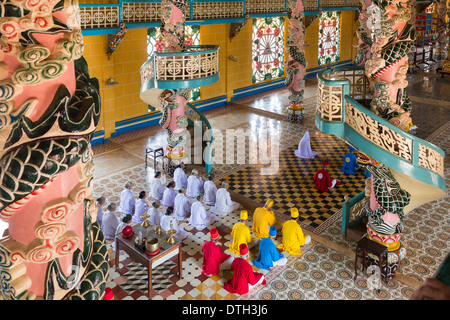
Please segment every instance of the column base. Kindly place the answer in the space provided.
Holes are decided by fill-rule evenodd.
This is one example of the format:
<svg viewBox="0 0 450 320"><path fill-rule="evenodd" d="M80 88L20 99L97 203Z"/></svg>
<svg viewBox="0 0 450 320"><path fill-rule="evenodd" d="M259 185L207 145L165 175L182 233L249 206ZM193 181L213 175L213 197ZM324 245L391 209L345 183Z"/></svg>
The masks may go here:
<svg viewBox="0 0 450 320"><path fill-rule="evenodd" d="M301 104L292 104L287 107L288 117L288 121L295 122L301 122L301 121L303 118L303 103L299 103Z"/></svg>

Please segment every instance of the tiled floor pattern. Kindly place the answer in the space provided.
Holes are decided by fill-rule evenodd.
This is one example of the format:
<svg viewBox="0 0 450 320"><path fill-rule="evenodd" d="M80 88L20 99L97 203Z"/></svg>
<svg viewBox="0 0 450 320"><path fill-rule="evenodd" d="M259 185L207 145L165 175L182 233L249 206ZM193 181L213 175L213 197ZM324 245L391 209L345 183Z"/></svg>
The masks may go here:
<svg viewBox="0 0 450 320"><path fill-rule="evenodd" d="M223 283L232 276L228 270L216 276L208 278L201 274L201 246L209 237L209 228L200 231L193 229L184 222L180 225L191 233L191 237L183 241L183 279L177 279L175 261L168 261L154 269L153 288L150 296L154 299L223 299L227 300L242 299L357 299L407 299L415 289L395 279L382 284L382 290L378 293L368 286L367 277L359 273L358 281L353 281L354 269L354 258L344 250L354 251L354 243L343 238L340 232L340 219L329 219L326 226L311 244L302 249L303 253L300 257L288 256L288 265L269 271L257 270L264 273L269 282L264 286L259 286L247 295L239 296L228 293L223 287ZM428 204L416 209L405 218L405 229L403 240L407 248L407 256L402 263L400 271L414 279L421 281L433 274L448 251L450 234L448 213L450 206L450 196ZM283 138L280 142L280 152L293 151L306 130L310 130L312 137L322 134L315 129L313 117L315 99L306 99L312 108L305 108L305 113L311 113L301 125L280 121L280 116L266 117L272 112L265 110L255 111L255 116L247 123L238 126L252 131L258 128L272 126L273 132L279 132ZM126 254L120 254L120 270L110 269L110 284L117 299L147 299L146 269L133 262ZM109 202L116 201L126 181L133 180L137 187L132 191L148 190L148 183L153 175L153 168L143 169L143 163L108 176L103 176L95 181L94 196L105 195ZM212 226L217 227L221 235L222 248L227 249L230 242L231 227L237 222L238 211L229 216L222 218ZM249 165L222 164L215 166L215 173L220 178L231 176ZM432 142L440 146L447 152L449 140L449 127L442 126L442 133L430 136ZM338 250L323 244L325 240L331 241L338 246ZM215 110L218 115L230 114L230 110ZM110 248L111 267L115 252ZM252 257L256 258L257 248L251 250ZM343 154L339 158L326 160L339 162ZM446 169L447 185L450 172ZM224 155L228 151L224 143ZM248 203L257 203L250 199ZM249 106L240 105L241 109ZM305 233L311 232L306 228Z"/></svg>
<svg viewBox="0 0 450 320"><path fill-rule="evenodd" d="M342 161L338 161L348 150L348 146L338 138L319 133L311 138L311 148L319 153L318 159L300 159L294 153L298 146L294 146L280 152L279 169L275 175L262 175L260 172L262 165L256 166L249 166L224 178L232 185L233 191L262 205L269 198L274 200L273 210L285 215L288 220L291 207L298 207L300 214L300 222L311 227L312 231L341 209L345 194L351 198L357 195L364 188L365 178L362 170L357 171L355 175L346 175L339 170L339 166L342 166ZM335 192L320 192L315 189L313 179L316 171L321 168L322 159L331 159L329 170L331 176L344 184L335 188Z"/></svg>

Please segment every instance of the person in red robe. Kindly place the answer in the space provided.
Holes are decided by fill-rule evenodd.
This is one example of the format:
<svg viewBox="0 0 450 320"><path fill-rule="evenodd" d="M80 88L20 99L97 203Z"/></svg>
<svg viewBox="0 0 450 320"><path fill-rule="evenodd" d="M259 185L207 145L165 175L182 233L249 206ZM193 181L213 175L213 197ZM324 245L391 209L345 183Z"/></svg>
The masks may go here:
<svg viewBox="0 0 450 320"><path fill-rule="evenodd" d="M203 256L202 271L205 275L209 276L218 274L220 270L230 269L232 263L234 259L234 257L224 253L217 244L217 241L219 237L218 229L214 228L210 230L210 234L212 241L205 241L202 247Z"/></svg>
<svg viewBox="0 0 450 320"><path fill-rule="evenodd" d="M246 244L242 243L239 248L240 250L240 258L235 258L231 266L231 270L233 271L233 277L228 281L224 283L224 288L231 293L240 294L246 294L254 287L259 284L265 285L266 281L264 275L258 272L254 272L252 267L247 260L248 252L248 248Z"/></svg>
<svg viewBox="0 0 450 320"><path fill-rule="evenodd" d="M314 188L322 192L326 192L330 190L328 189L334 188L335 185L339 185L343 184L335 179L331 179L331 178L326 168L329 164L328 161L323 161L322 164L322 168L318 170L317 171L314 177L314 184L315 182Z"/></svg>

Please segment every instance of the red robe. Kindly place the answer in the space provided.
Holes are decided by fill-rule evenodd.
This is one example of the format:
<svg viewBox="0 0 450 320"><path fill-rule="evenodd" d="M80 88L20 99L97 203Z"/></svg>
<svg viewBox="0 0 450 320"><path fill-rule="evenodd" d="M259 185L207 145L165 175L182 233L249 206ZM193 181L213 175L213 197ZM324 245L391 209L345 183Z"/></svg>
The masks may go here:
<svg viewBox="0 0 450 320"><path fill-rule="evenodd" d="M248 285L255 285L259 281L263 274L253 271L252 267L245 259L239 258L235 258L231 266L231 270L233 271L233 277L228 281L224 283L224 289L232 293L236 293L241 295L248 293L249 290ZM263 285L267 284L265 278L262 283Z"/></svg>
<svg viewBox="0 0 450 320"><path fill-rule="evenodd" d="M215 242L211 241L207 241L202 245L203 258L202 269L202 273L209 276L218 274L220 270L220 264L231 256L222 252L219 246L217 246Z"/></svg>
<svg viewBox="0 0 450 320"><path fill-rule="evenodd" d="M329 191L329 189L332 185L332 180L327 170L323 168L318 170L317 171L314 177L314 181L315 183L314 188L315 188L320 191L325 192ZM320 178L319 179L320 173L322 178Z"/></svg>

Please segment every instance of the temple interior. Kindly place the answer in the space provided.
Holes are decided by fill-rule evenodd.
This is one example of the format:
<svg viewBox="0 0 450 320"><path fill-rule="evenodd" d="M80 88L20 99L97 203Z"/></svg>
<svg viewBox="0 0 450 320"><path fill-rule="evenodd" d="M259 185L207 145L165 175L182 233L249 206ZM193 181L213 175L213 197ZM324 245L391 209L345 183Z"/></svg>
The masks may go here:
<svg viewBox="0 0 450 320"><path fill-rule="evenodd" d="M149 269L124 250L116 250L115 241L106 239L109 266L106 285L117 300L408 300L427 278L434 278L448 257L450 245L450 177L448 153L450 149L450 70L448 13L444 46L437 40L441 33L438 1L413 2L410 22L415 32L412 49L404 63L405 94L394 102L400 104L409 98L411 123L405 128L372 112L371 101L382 101L382 89L375 96L367 78L370 62L357 64L361 46L359 0L304 1L254 0L188 2L183 39L195 54L202 51L211 57L198 80L181 78L189 67L184 65L162 80L156 79L158 63L170 65L169 58L160 52L168 36L161 29L162 14L155 14L166 5L163 1L79 0L85 59L90 77L98 79L101 102L101 115L90 142L94 163L92 199L104 197L103 212L111 202L119 207L121 194L127 181L133 183L132 192L136 200L142 190L148 192L156 171L162 171L164 186L173 179L168 163L177 151L168 141L168 133L174 135L169 112L158 96L164 90L186 89L187 94L185 131L192 137L186 141L187 177L196 168L205 182L212 172L218 189L223 181L228 181L231 199L243 206L202 229L195 228L185 219L178 224L190 235L181 241L180 253L153 267L150 274L152 286L149 292ZM233 226L239 222L241 210L248 210L250 231L255 209L263 207L269 198L274 202L272 209L279 224L291 219L291 208L299 209L299 226L312 242L301 246L301 255L292 255L279 248L288 262L268 270L252 266L253 270L264 275L266 283L257 285L245 294L230 293L223 285L233 277L232 270L222 270L216 275L208 276L202 273L203 243L210 240L210 230L215 227L219 233L218 246L228 255L239 257L229 251ZM340 171L350 147L392 172L394 184L411 195L401 215L401 224L391 236L373 231L366 220L374 216L360 212L373 205L375 179L367 178L364 165L352 175ZM363 270L361 260L356 263L357 244L368 232L396 256L389 278L380 275L379 288L374 288L370 275ZM314 176L327 160L329 176L341 183L322 193L314 187ZM297 37L290 8L301 2L304 35ZM318 155L309 159L294 154L308 131L311 148ZM303 65L291 67L288 61L299 61L289 49L301 41ZM194 139L199 121L203 141L198 149ZM162 148L164 155L154 159L148 149ZM249 249L249 262L259 256L259 247ZM0 220L1 233L7 235L8 223ZM283 237L280 229L273 243L280 245ZM213 134L213 140L203 139L208 128ZM342 84L342 78L350 83L350 90ZM372 180L371 195L365 191ZM158 210L164 213L168 207L163 205ZM301 90L300 100L292 99ZM209 152L212 162L203 159ZM147 201L150 207L153 200L149 195ZM130 222L133 229L141 224Z"/></svg>

